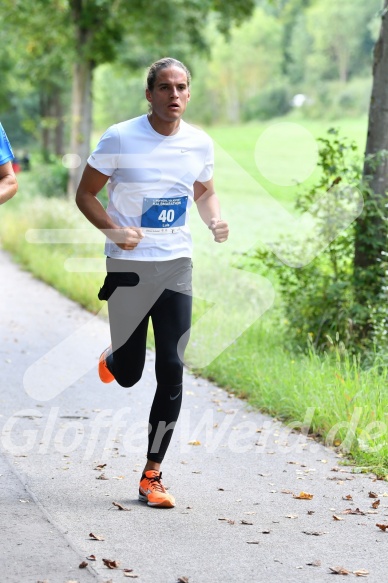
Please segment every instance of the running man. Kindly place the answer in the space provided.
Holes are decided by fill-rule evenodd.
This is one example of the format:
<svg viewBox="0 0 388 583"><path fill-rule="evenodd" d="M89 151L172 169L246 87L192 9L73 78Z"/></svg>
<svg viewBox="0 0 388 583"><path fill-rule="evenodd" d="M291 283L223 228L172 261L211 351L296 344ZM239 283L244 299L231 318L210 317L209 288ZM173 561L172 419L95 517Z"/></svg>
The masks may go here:
<svg viewBox="0 0 388 583"><path fill-rule="evenodd" d="M151 317L155 339L155 368L157 387L150 413L147 459L139 485L139 499L154 507L174 507L175 499L164 489L160 468L180 412L182 397L183 355L188 339L191 322L192 294L191 289L192 267L192 245L188 222L190 208L194 201L202 219L211 231L215 242L225 242L228 237L228 224L221 219L219 202L213 187L213 145L209 135L181 120L190 98L190 73L183 63L171 58L163 58L149 68L145 94L150 106L148 114L114 125L108 129L89 158L76 195L77 206L92 224L106 234L107 275L99 294L100 300L107 300L112 344L100 355L99 376L107 384L115 379L123 387L131 387L141 379L145 360L148 323ZM108 181L109 204L106 211L96 197Z"/></svg>
<svg viewBox="0 0 388 583"><path fill-rule="evenodd" d="M10 143L1 123L0 124L0 204L4 203L13 197L17 193L18 186L14 171L13 172L12 161L14 157Z"/></svg>

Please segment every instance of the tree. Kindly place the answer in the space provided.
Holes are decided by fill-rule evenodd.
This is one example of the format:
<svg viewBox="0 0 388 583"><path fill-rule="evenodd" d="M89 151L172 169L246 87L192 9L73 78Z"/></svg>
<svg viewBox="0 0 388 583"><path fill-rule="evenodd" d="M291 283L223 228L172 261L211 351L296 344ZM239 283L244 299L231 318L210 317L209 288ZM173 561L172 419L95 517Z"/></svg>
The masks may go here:
<svg viewBox="0 0 388 583"><path fill-rule="evenodd" d="M364 196L365 202L364 211L357 221L356 228L354 264L355 282L355 290L358 304L364 306L360 319L361 323L358 331L360 338L369 338L373 336L374 330L371 319L371 313L381 300L385 276L384 257L387 246L387 234L388 150L388 0L385 0L383 9L381 13L381 25L380 34L374 49L373 74L373 82L369 113L367 139L363 172L363 178L366 186Z"/></svg>
<svg viewBox="0 0 388 583"><path fill-rule="evenodd" d="M276 85L282 81L282 31L280 21L258 6L249 20L238 26L231 28L227 38L218 33L215 26L209 26L207 32L209 40L212 44L211 58L206 60L203 58L194 63L193 74L195 82L193 86L193 97L188 114L204 123L226 122L239 123L264 88Z"/></svg>
<svg viewBox="0 0 388 583"><path fill-rule="evenodd" d="M69 196L73 195L78 184L84 164L90 150L90 141L92 122L92 85L93 73L97 65L114 61L120 48L120 44L125 36L134 37L139 45L146 45L151 39L151 45L155 46L157 40L158 47L156 55L160 57L162 51L171 46L176 38L183 36L187 44L201 49L205 49L205 40L202 32L209 13L214 10L218 15L218 27L225 33L233 21L241 21L251 13L254 7L254 0L236 0L225 2L218 0L188 0L184 3L179 0L134 0L130 2L123 0L67 0L73 31L73 39L76 55L73 72L71 152L79 156L80 164L77 168L71 169L68 188Z"/></svg>
<svg viewBox="0 0 388 583"><path fill-rule="evenodd" d="M308 66L311 76L315 74L316 78L338 79L344 83L348 81L351 74L361 74L369 64L369 45L371 38L371 31L368 25L381 5L381 0L340 0L319 0L306 10L308 31L313 41L308 62Z"/></svg>
<svg viewBox="0 0 388 583"><path fill-rule="evenodd" d="M2 88L6 87L9 100L17 103L20 108L23 98L35 101L36 116L26 120L29 130L36 135L40 132L41 146L44 158L48 159L50 153L63 154L64 130L64 118L63 105L64 95L69 91L69 66L71 57L69 28L66 19L66 5L64 0L26 0L22 1L4 0L2 7L4 22L1 27L2 53L6 53L9 46L13 49L4 61L12 65L7 76L6 67L2 65Z"/></svg>

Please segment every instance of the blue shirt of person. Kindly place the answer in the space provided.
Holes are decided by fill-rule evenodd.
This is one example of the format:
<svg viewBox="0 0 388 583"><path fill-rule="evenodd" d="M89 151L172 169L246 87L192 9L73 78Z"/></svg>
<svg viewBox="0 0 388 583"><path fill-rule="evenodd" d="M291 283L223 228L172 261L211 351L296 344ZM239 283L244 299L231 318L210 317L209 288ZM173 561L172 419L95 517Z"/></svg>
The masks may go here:
<svg viewBox="0 0 388 583"><path fill-rule="evenodd" d="M4 129L0 122L0 165L3 165L9 161L11 161L15 158L9 141Z"/></svg>

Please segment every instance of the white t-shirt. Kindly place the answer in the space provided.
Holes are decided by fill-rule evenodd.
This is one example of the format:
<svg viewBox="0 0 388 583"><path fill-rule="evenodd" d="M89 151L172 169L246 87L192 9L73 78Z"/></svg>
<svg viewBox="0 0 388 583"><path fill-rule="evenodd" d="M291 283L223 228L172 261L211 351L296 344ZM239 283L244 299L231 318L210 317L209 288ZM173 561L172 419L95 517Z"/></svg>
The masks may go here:
<svg viewBox="0 0 388 583"><path fill-rule="evenodd" d="M195 181L207 182L213 175L214 157L212 140L205 132L188 124L181 120L178 132L170 136L160 135L152 127L146 114L133 119L111 126L102 137L94 151L88 159L88 164L109 177L108 186L109 201L107 211L114 223L120 226L140 226L146 235L134 250L128 251L123 250L110 240L106 239L105 254L114 258L150 261L175 259L179 257L192 257L192 242L188 224L189 212L193 202L193 185Z"/></svg>

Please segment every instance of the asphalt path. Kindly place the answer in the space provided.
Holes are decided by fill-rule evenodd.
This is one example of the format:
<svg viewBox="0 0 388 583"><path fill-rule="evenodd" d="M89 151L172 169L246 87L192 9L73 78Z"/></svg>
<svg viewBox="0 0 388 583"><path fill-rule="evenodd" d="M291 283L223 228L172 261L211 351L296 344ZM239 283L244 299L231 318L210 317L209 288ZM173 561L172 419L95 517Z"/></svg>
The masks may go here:
<svg viewBox="0 0 388 583"><path fill-rule="evenodd" d="M108 322L92 315L16 266L4 252L0 252L1 301L0 306L0 424L1 436L0 467L1 583L119 582L133 579L142 583L246 583L333 582L333 570L348 570L350 579L364 575L369 582L387 582L387 533L375 525L388 522L388 484L369 475L353 473L338 453L264 415L213 384L185 372L182 413L162 469L165 483L177 499L175 509L152 509L137 500L138 479L145 460L147 420L155 386L153 353L148 354L143 378L136 386L126 390L114 383L104 386L97 377L98 354L109 344ZM309 499L297 498L302 492L313 495ZM112 570L102 560L114 561Z"/></svg>

